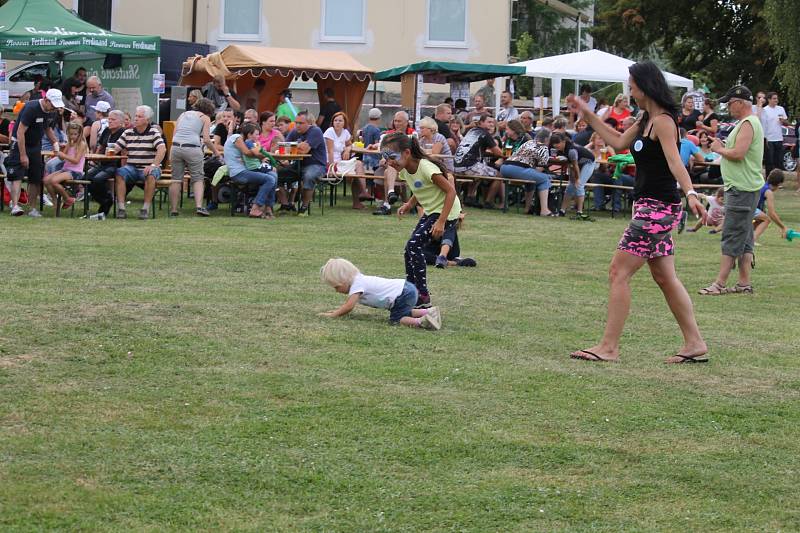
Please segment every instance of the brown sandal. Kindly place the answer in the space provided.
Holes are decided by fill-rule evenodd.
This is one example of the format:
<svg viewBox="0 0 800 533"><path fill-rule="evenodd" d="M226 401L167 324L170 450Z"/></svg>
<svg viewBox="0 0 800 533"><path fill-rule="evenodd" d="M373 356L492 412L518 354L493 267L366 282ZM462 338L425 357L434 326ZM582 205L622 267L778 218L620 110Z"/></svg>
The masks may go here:
<svg viewBox="0 0 800 533"><path fill-rule="evenodd" d="M732 287L725 289L725 293L738 294L753 294L754 292L752 285L742 285L738 283Z"/></svg>
<svg viewBox="0 0 800 533"><path fill-rule="evenodd" d="M724 286L720 285L716 282L713 282L712 284L698 291L698 294L703 295L722 295L727 293L729 291Z"/></svg>

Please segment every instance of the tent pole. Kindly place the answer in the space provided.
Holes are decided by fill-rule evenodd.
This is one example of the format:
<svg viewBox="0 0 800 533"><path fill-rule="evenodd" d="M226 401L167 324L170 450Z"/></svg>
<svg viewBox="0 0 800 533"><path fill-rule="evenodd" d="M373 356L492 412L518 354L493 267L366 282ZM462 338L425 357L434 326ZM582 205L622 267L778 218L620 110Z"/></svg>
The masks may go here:
<svg viewBox="0 0 800 533"><path fill-rule="evenodd" d="M378 106L377 105L377 81L375 78L373 81L373 108Z"/></svg>
<svg viewBox="0 0 800 533"><path fill-rule="evenodd" d="M495 100L492 104L494 107L494 114L496 117L500 109L501 95L502 91L505 90L505 84L498 84L497 79L502 81L506 78L495 78ZM497 90L499 86L502 90Z"/></svg>
<svg viewBox="0 0 800 533"><path fill-rule="evenodd" d="M155 100L156 105L155 106L155 110L156 124L160 123L160 115L159 111L160 107L159 95L155 94ZM161 74L160 70L161 64L161 59L160 54L157 58L157 64L156 73Z"/></svg>

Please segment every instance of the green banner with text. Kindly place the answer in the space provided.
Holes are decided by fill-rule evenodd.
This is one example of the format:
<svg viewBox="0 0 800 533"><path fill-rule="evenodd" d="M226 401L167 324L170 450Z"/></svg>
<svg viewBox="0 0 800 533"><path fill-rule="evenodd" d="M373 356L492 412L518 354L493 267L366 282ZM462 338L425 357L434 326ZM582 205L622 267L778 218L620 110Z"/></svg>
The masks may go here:
<svg viewBox="0 0 800 533"><path fill-rule="evenodd" d="M115 103L115 108L128 112L133 116L137 105L148 105L157 113L157 95L153 94L153 76L156 72L157 58L122 58L122 63L120 67L111 69L103 69L103 59L89 60L64 60L63 74L65 78L72 76L78 67L86 68L88 76L97 75L100 79L104 89L113 96Z"/></svg>

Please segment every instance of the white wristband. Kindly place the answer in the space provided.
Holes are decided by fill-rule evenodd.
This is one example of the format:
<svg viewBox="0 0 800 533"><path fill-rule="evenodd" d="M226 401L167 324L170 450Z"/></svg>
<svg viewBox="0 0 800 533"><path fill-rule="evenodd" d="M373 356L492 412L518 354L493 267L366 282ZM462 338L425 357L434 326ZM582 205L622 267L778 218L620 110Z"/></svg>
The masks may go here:
<svg viewBox="0 0 800 533"><path fill-rule="evenodd" d="M698 193L693 189L689 189L685 194L687 198L692 195L696 197L698 197Z"/></svg>

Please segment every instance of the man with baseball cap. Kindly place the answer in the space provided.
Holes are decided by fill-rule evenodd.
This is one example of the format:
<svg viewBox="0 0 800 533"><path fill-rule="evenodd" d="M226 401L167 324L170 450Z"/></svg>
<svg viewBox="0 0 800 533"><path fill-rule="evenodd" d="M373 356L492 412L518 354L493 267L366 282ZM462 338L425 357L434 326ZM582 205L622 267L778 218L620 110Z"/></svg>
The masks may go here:
<svg viewBox="0 0 800 533"><path fill-rule="evenodd" d="M722 253L718 278L709 286L700 290L700 294L711 295L753 292L750 277L754 256L754 235L752 222L764 181L762 173L762 161L764 149L764 135L761 122L752 112L753 96L747 87L739 85L732 88L720 99L720 103L727 103L729 114L739 122L727 138L725 144L716 138L711 145L711 149L722 156L721 169L725 192L725 217L723 225L721 245ZM727 279L737 260L739 267L739 281L732 287L726 287Z"/></svg>
<svg viewBox="0 0 800 533"><path fill-rule="evenodd" d="M90 126L85 129L89 138L89 146L91 150L95 149L98 143L98 141L103 132L108 126L108 118L110 110L112 109L109 103L101 100L91 108L95 111L96 120Z"/></svg>
<svg viewBox="0 0 800 533"><path fill-rule="evenodd" d="M53 115L55 109L64 107L61 90L49 89L43 98L27 102L21 111L12 132L12 144L5 164L7 169L7 179L10 183L11 211L12 216L20 216L25 213L19 204L22 178L28 177L29 216L42 217L37 208L43 175L44 166L41 151L42 138L46 134L52 143L55 151L59 150L59 143L51 126L55 121Z"/></svg>

